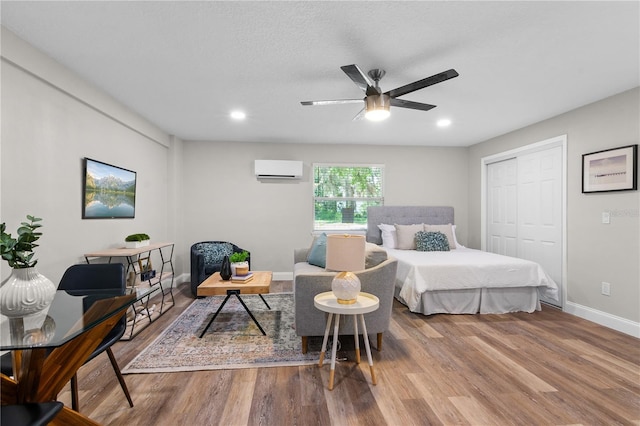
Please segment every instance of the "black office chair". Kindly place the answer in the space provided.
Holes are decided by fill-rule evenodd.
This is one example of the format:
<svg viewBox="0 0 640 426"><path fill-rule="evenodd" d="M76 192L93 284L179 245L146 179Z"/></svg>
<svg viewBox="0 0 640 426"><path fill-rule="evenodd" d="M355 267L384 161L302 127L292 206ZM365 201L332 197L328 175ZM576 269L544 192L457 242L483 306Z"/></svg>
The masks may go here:
<svg viewBox="0 0 640 426"><path fill-rule="evenodd" d="M0 356L0 373L10 377L14 374L13 373L12 356L10 352L8 352Z"/></svg>
<svg viewBox="0 0 640 426"><path fill-rule="evenodd" d="M0 406L0 424L10 426L44 426L50 423L63 408L63 403L56 401L49 402L5 405Z"/></svg>
<svg viewBox="0 0 640 426"><path fill-rule="evenodd" d="M69 267L65 272L57 289L64 290L73 295L86 295L97 290L115 290L124 295L126 287L125 266L119 263L110 264L79 264ZM86 362L91 360L102 352L106 351L120 384L131 407L133 407L132 399L111 348L124 334L126 330L126 316L125 314L89 357ZM77 377L75 374L71 380L72 409L79 412Z"/></svg>

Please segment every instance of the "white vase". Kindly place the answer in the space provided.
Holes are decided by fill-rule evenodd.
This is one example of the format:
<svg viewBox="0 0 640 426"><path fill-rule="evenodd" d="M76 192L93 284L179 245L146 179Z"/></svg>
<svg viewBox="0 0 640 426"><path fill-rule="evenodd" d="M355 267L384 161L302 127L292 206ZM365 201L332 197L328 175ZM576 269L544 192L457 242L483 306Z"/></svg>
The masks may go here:
<svg viewBox="0 0 640 426"><path fill-rule="evenodd" d="M11 274L6 280L2 282L0 289L0 313L8 317L21 317L41 311L49 306L55 295L56 291L56 287L53 282L38 272L34 266L29 268L14 268Z"/></svg>
<svg viewBox="0 0 640 426"><path fill-rule="evenodd" d="M24 326L21 335L13 335L12 338L20 338L22 343L32 345L40 345L49 342L55 336L56 324L53 318L48 315L48 307L39 312L25 317L23 318Z"/></svg>
<svg viewBox="0 0 640 426"><path fill-rule="evenodd" d="M143 240L141 241L125 241L125 248L130 249L140 248L143 247L148 246L150 242L150 240Z"/></svg>

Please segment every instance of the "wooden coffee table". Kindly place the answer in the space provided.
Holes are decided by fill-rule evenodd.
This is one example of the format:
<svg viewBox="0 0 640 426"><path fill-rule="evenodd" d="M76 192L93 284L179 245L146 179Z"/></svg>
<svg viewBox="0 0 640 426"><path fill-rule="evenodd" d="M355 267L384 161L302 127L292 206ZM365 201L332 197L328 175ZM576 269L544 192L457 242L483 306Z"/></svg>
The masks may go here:
<svg viewBox="0 0 640 426"><path fill-rule="evenodd" d="M253 279L246 283L235 283L230 280L226 281L222 280L219 272L216 272L200 284L197 289L197 296L203 296L226 295L226 297L212 318L202 332L199 337L202 338L231 296L234 294L264 336L266 334L264 330L239 295L244 294L258 294L269 310L271 309L267 302L262 295L269 292L272 276L272 271L251 271L253 274Z"/></svg>

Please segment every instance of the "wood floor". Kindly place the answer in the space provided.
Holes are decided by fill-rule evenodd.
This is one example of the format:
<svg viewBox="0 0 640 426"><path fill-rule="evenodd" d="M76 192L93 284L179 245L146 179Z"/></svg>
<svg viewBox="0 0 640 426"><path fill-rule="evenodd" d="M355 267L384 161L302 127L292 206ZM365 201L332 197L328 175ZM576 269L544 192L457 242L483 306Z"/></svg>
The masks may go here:
<svg viewBox="0 0 640 426"><path fill-rule="evenodd" d="M137 374L124 376L136 406L129 408L105 353L85 365L79 372L80 412L105 425L403 425L640 425L640 340L597 325L549 307L544 307L542 312L499 315L445 315L425 316L411 313L396 300L390 332L385 333L382 352L373 351L378 386L371 385L366 356L359 366L353 363L354 353L346 352L339 355L350 358L337 364L334 390L328 392L329 362L321 369L316 366L228 370L183 373ZM175 307L131 341L116 343L114 352L122 368L153 339L192 301L186 285L177 286ZM273 283L272 292L291 290L291 282ZM58 398L70 406L68 386Z"/></svg>

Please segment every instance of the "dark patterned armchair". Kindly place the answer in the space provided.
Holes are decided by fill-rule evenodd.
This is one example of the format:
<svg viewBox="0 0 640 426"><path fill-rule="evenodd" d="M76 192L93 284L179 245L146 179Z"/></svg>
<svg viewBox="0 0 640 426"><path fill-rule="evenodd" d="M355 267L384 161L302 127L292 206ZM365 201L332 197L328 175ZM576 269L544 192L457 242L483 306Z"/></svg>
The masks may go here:
<svg viewBox="0 0 640 426"><path fill-rule="evenodd" d="M222 262L224 256L230 256L232 253L246 251L232 243L223 241L204 241L193 244L190 251L191 265L191 290L194 297L197 297L197 287L208 277L214 273L220 271ZM250 254L247 260L250 268Z"/></svg>

